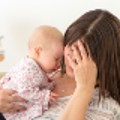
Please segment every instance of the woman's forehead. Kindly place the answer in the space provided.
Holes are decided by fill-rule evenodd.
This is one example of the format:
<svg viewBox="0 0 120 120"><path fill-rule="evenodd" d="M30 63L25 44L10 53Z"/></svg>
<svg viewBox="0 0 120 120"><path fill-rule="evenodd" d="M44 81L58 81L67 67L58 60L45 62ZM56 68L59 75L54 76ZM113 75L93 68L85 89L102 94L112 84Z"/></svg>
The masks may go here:
<svg viewBox="0 0 120 120"><path fill-rule="evenodd" d="M86 39L83 38L75 40L75 42L68 43L66 46L70 46L68 47L74 46L78 46L78 42L81 41L83 43L85 43L85 40Z"/></svg>
<svg viewBox="0 0 120 120"><path fill-rule="evenodd" d="M77 40L76 42L75 42L71 44L65 45L68 46L66 47L77 46L78 42Z"/></svg>

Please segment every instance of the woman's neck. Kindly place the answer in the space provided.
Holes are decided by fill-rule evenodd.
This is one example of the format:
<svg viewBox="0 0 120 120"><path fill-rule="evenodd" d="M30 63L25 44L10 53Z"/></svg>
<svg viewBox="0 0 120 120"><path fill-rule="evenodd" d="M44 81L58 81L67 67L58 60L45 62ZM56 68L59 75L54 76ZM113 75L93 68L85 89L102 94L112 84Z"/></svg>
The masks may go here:
<svg viewBox="0 0 120 120"><path fill-rule="evenodd" d="M75 80L70 78L65 74L66 75L61 76L63 75L60 76L62 77L56 78L55 83L55 89L52 91L54 92L58 94L60 94L58 95L62 97L63 96L68 96L72 94L73 94L75 87Z"/></svg>

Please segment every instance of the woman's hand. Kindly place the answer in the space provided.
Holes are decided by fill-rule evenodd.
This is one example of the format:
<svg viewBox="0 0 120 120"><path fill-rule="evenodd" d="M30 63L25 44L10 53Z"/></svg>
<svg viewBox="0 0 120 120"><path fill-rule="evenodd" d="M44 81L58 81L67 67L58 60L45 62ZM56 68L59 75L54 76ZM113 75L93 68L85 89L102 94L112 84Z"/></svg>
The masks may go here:
<svg viewBox="0 0 120 120"><path fill-rule="evenodd" d="M92 59L90 55L90 53L88 49L88 53L85 49L81 41L79 40L76 47L75 45L73 46L72 47L73 55L72 57L68 55L69 62L74 72L75 79L77 84L77 88L80 88L82 90L87 90L94 89L94 87L96 83L97 70L96 65Z"/></svg>
<svg viewBox="0 0 120 120"><path fill-rule="evenodd" d="M7 90L0 88L0 112L2 113L9 112L7 113L12 113L25 110L26 108L25 107L18 104L16 103L19 102L25 102L27 101L22 98L18 96L13 96L16 92L13 90Z"/></svg>

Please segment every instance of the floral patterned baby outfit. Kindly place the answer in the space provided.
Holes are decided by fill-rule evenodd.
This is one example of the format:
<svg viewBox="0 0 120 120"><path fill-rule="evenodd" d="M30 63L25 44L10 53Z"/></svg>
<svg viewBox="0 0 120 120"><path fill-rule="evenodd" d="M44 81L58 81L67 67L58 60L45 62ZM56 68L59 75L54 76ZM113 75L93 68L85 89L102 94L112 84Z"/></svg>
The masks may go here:
<svg viewBox="0 0 120 120"><path fill-rule="evenodd" d="M48 110L48 106L49 100L50 90L53 86L53 84L49 82L48 83L48 78L47 76L34 60L28 57L25 57L25 58L21 60L19 64L15 65L11 70L11 71L6 74L0 81L3 85L3 88L16 90L18 93L16 94L24 98L29 101L26 103L21 104L27 106L27 110L25 111L20 112L13 114L3 114L6 119L9 120L31 120L36 117L41 116L45 110ZM18 103L20 104L22 103Z"/></svg>

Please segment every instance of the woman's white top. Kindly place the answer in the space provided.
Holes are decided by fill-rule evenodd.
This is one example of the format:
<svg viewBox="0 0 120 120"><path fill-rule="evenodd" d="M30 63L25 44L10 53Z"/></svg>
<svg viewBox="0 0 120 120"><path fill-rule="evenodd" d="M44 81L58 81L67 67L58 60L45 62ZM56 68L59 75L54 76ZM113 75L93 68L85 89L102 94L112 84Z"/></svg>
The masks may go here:
<svg viewBox="0 0 120 120"><path fill-rule="evenodd" d="M120 105L114 100L110 97L103 99L105 98L101 98L101 100L99 103L99 89L97 89L99 88L95 89L93 96L89 105L88 109L86 113L86 120L120 120ZM57 120L58 118L61 114L61 113L64 109L69 100L70 100L71 96L67 96L65 97L59 98L57 102L52 104L48 111L44 112L44 113L41 117L37 117L36 119L33 120Z"/></svg>

